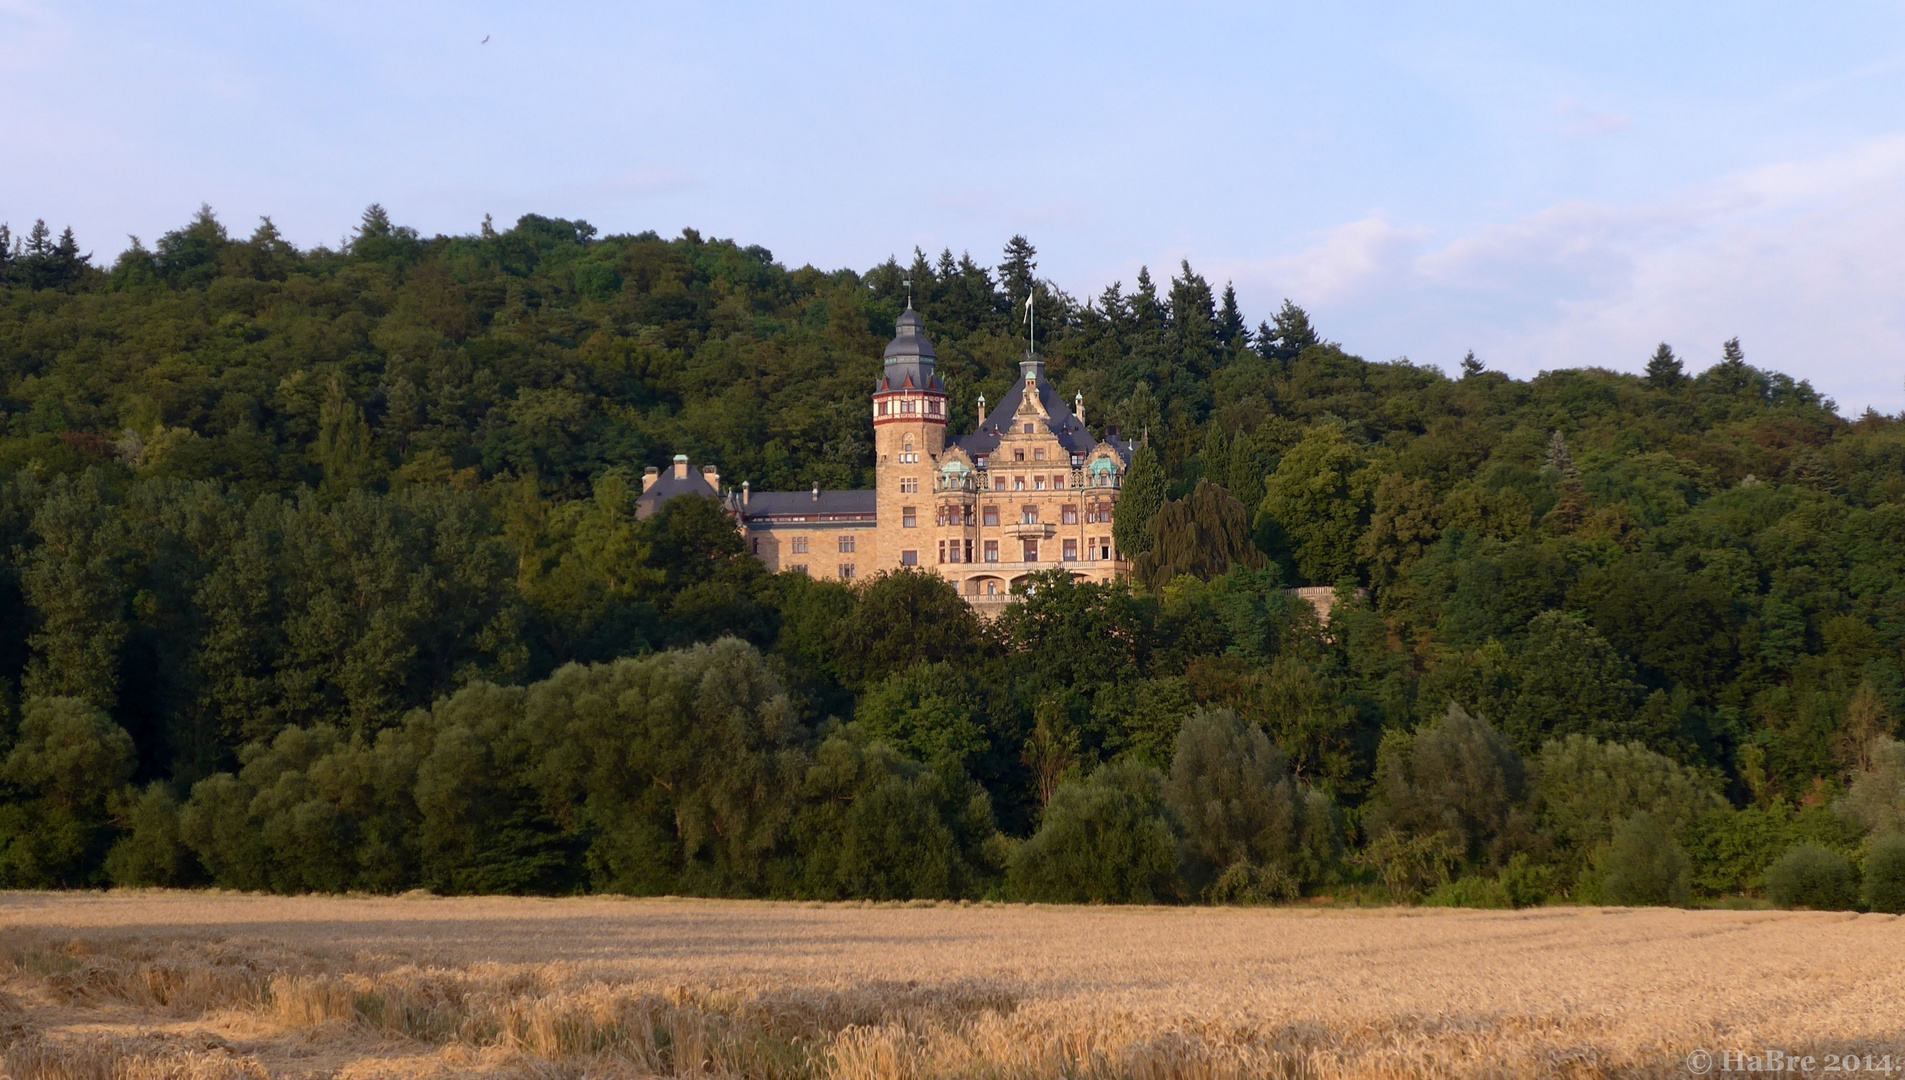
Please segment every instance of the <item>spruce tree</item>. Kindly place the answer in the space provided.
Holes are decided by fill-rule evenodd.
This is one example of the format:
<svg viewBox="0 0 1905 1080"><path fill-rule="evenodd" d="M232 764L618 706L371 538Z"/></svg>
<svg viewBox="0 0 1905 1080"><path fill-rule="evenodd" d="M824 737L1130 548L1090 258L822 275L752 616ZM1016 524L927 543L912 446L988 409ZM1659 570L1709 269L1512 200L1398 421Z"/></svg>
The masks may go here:
<svg viewBox="0 0 1905 1080"><path fill-rule="evenodd" d="M1656 389L1667 390L1678 386L1684 379L1682 363L1674 354L1668 343L1661 342L1648 362L1646 368L1645 379L1648 385Z"/></svg>
<svg viewBox="0 0 1905 1080"><path fill-rule="evenodd" d="M1113 537L1118 552L1124 559L1133 559L1150 550L1155 538L1154 521L1165 500L1165 476L1156 454L1148 444L1139 447L1127 472L1114 514Z"/></svg>
<svg viewBox="0 0 1905 1080"><path fill-rule="evenodd" d="M1249 346L1250 335L1240 310L1233 284L1228 281L1222 295L1217 330L1219 340L1226 347Z"/></svg>
<svg viewBox="0 0 1905 1080"><path fill-rule="evenodd" d="M1001 287L1008 303L1022 307L1035 286L1036 248L1022 235L1014 235L1006 244L998 273Z"/></svg>
<svg viewBox="0 0 1905 1080"><path fill-rule="evenodd" d="M1273 318L1272 336L1266 337L1260 332L1258 346L1266 358L1288 361L1294 359L1306 348L1321 343L1305 311L1286 298L1282 307Z"/></svg>
<svg viewBox="0 0 1905 1080"><path fill-rule="evenodd" d="M1460 366L1462 378L1466 379L1480 374L1485 370L1485 366L1475 355L1472 349L1465 354Z"/></svg>

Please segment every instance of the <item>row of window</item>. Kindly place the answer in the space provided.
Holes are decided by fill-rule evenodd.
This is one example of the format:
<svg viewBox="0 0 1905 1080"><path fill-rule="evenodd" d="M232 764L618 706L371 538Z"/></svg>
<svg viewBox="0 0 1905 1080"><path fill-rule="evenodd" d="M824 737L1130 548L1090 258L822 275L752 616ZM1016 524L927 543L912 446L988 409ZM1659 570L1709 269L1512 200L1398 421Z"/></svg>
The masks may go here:
<svg viewBox="0 0 1905 1080"><path fill-rule="evenodd" d="M877 416L897 415L915 415L942 416L942 403L936 399L927 399L921 403L911 400L901 400L897 402L881 401L877 403Z"/></svg>
<svg viewBox="0 0 1905 1080"><path fill-rule="evenodd" d="M851 580L855 579L856 564L850 563L846 564L839 564L837 568L837 577L841 580ZM790 564L785 568L789 572L805 575L809 573L809 567L805 564Z"/></svg>
<svg viewBox="0 0 1905 1080"><path fill-rule="evenodd" d="M857 538L852 535L842 535L837 537L837 549L839 553L855 553ZM809 546L810 538L803 536L790 538L790 554L807 554L810 550Z"/></svg>
<svg viewBox="0 0 1905 1080"><path fill-rule="evenodd" d="M1086 476L1084 484L1071 484L1063 474L1046 476L1014 476L1009 487L1005 476L993 474L989 489L994 491L1017 490L1059 490L1083 488L1115 488L1119 486L1115 477L1104 473L1091 473ZM983 477L941 475L936 485L938 490L946 491L963 490L989 490ZM901 454L902 461L917 459Z"/></svg>
<svg viewBox="0 0 1905 1080"><path fill-rule="evenodd" d="M974 524L975 513L972 507L957 505L945 505L937 508L935 524L942 526L962 526ZM1087 505L1082 518L1087 524L1108 523L1113 519L1110 506ZM978 524L994 527L1000 525L1000 508L996 506L984 506L977 511ZM1081 511L1076 504L1067 504L1060 507L1060 523L1066 525L1079 524ZM1039 524L1040 507L1033 505L1021 506L1021 524ZM902 510L903 525L912 528L913 520L910 508Z"/></svg>
<svg viewBox="0 0 1905 1080"><path fill-rule="evenodd" d="M975 562L975 542L970 540L952 540L939 542L939 563L954 564ZM1082 559L1089 561L1112 560L1113 552L1111 537L1090 537L1084 542ZM1063 562L1074 562L1082 560L1080 542L1074 538L1059 541L1059 559ZM986 540L976 550L986 564L1000 562L1000 541ZM1029 538L1021 541L1022 562L1040 562L1041 541ZM914 552L903 552L902 564L915 565L904 560Z"/></svg>

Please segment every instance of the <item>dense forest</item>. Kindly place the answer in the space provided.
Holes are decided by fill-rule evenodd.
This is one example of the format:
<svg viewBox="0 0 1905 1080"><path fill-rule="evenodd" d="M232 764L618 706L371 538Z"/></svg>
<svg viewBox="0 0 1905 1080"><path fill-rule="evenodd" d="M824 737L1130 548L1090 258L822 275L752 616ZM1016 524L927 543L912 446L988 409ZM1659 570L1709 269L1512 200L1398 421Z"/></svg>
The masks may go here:
<svg viewBox="0 0 1905 1080"><path fill-rule="evenodd" d="M70 232L0 230L0 887L197 884L268 890L606 891L754 896L1267 902L1305 895L1495 905L1568 900L1683 903L1743 896L1822 906L1905 907L1905 420L1870 412L1849 420L1805 382L1751 365L1737 340L1688 366L1663 344L1638 376L1593 367L1512 380L1470 354L1455 369L1353 356L1290 303L1255 325L1190 265L1079 301L1037 275L1036 250L1015 236L994 268L948 252L856 271L789 270L764 249L684 234L601 236L588 223L526 215L508 230L424 238L373 206L342 248L296 249L266 219L240 240L207 207L183 227L98 265ZM871 485L870 393L883 345L910 293L937 348L958 431L1013 380L1025 344L1015 312L1035 293L1049 375L1094 421L1142 439L1115 525L1135 579L1105 587L1050 574L997 621L980 620L935 576L903 572L848 586L762 571L713 500L677 499L649 520L634 517L641 468L682 452L760 490ZM1290 587L1336 587L1326 624Z"/></svg>

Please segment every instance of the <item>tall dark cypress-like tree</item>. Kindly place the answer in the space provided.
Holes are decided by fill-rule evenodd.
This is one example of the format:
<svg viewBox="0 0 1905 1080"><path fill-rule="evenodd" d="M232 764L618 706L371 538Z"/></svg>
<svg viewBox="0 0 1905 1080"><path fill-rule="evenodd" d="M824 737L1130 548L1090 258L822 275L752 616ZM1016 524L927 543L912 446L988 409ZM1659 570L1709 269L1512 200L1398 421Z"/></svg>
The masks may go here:
<svg viewBox="0 0 1905 1080"><path fill-rule="evenodd" d="M1647 383L1656 389L1667 390L1678 386L1684 379L1682 363L1674 354L1670 346L1666 342L1661 342L1647 364L1645 378Z"/></svg>
<svg viewBox="0 0 1905 1080"><path fill-rule="evenodd" d="M1113 532L1114 542L1122 558L1133 559L1151 549L1155 538L1154 521L1165 501L1166 479L1157 456L1148 443L1139 447L1125 477L1121 494L1114 512Z"/></svg>

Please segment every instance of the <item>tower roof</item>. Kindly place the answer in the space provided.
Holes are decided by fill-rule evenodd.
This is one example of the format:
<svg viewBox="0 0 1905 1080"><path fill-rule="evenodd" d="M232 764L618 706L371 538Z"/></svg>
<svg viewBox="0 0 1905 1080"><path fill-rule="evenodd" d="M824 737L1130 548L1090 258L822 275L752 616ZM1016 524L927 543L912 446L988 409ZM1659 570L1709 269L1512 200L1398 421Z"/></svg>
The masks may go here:
<svg viewBox="0 0 1905 1080"><path fill-rule="evenodd" d="M896 323L896 336L885 349L883 373L874 393L907 389L943 393L945 388L936 375L936 355L930 341L925 337L923 320L913 308L910 301Z"/></svg>
<svg viewBox="0 0 1905 1080"><path fill-rule="evenodd" d="M924 319L912 308L910 298L907 307L896 322L896 336L886 347L883 356L886 363L907 360L923 360L929 362L936 360L936 354L929 340L924 336Z"/></svg>

